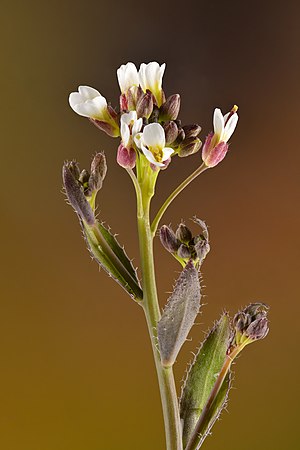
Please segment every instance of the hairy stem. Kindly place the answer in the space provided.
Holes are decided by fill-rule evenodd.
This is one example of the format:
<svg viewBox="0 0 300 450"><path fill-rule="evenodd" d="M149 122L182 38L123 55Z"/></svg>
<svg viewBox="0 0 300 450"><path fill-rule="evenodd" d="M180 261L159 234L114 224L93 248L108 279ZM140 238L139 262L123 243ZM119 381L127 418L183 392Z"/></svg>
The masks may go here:
<svg viewBox="0 0 300 450"><path fill-rule="evenodd" d="M169 206L172 202L182 191L187 186L197 177L207 169L208 168L204 163L199 167L189 176L174 190L166 200L158 212L152 223L151 228L153 234L154 236L156 232L160 221L163 215Z"/></svg>
<svg viewBox="0 0 300 450"><path fill-rule="evenodd" d="M143 306L146 318L152 346L159 384L162 404L165 427L167 450L182 450L182 442L180 420L178 402L174 378L172 368L164 368L161 363L159 352L156 346L157 342L157 323L160 318L160 310L157 295L154 266L153 251L153 237L150 227L149 215L150 201L151 197L147 195L143 200L144 213L143 217L138 218L138 226L140 247L143 288L144 297L143 298Z"/></svg>

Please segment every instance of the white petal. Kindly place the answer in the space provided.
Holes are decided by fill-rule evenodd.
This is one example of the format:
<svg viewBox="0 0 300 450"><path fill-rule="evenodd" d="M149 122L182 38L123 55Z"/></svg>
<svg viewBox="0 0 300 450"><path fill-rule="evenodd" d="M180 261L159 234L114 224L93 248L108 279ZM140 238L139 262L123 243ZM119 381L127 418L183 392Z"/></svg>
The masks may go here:
<svg viewBox="0 0 300 450"><path fill-rule="evenodd" d="M146 91L147 88L146 83L146 65L147 64L143 63L140 65L139 74L139 83L143 90L144 91Z"/></svg>
<svg viewBox="0 0 300 450"><path fill-rule="evenodd" d="M129 111L131 112L122 114L121 118L121 122L122 122L129 126L133 120L135 122L137 119L137 115L136 111Z"/></svg>
<svg viewBox="0 0 300 450"><path fill-rule="evenodd" d="M143 120L144 119L140 118L139 119L135 121L133 126L132 129L132 135L135 136L141 129L143 124Z"/></svg>
<svg viewBox="0 0 300 450"><path fill-rule="evenodd" d="M163 154L162 161L166 161L174 152L174 150L172 148L166 147L163 150Z"/></svg>
<svg viewBox="0 0 300 450"><path fill-rule="evenodd" d="M89 100L82 103L78 104L73 107L74 111L78 114L85 117L93 117L95 118L99 116L99 110L93 101Z"/></svg>
<svg viewBox="0 0 300 450"><path fill-rule="evenodd" d="M79 85L78 90L80 94L83 98L85 100L91 100L98 96L101 96L101 94L95 89L91 87L87 86L80 86Z"/></svg>
<svg viewBox="0 0 300 450"><path fill-rule="evenodd" d="M141 147L141 148L144 154L149 161L153 164L159 167L164 167L164 164L156 161L151 151L149 150L144 146Z"/></svg>
<svg viewBox="0 0 300 450"><path fill-rule="evenodd" d="M160 85L162 85L162 79L165 71L166 65L167 64L163 63L160 68Z"/></svg>
<svg viewBox="0 0 300 450"><path fill-rule="evenodd" d="M157 81L159 74L159 67L158 63L154 62L152 62L148 64L146 68L146 77L148 86L151 91L157 83Z"/></svg>
<svg viewBox="0 0 300 450"><path fill-rule="evenodd" d="M69 103L72 109L74 110L74 107L78 104L83 102L82 96L77 92L74 92L69 95Z"/></svg>
<svg viewBox="0 0 300 450"><path fill-rule="evenodd" d="M164 148L165 144L165 135L163 127L160 124L156 123L151 123L153 124L146 125L143 131L143 144L149 147L157 147Z"/></svg>
<svg viewBox="0 0 300 450"><path fill-rule="evenodd" d="M238 120L238 114L236 113L234 113L229 119L225 127L223 135L223 141L226 142L229 140L233 133L236 127Z"/></svg>
<svg viewBox="0 0 300 450"><path fill-rule="evenodd" d="M216 108L214 112L213 120L214 132L216 134L221 138L223 133L224 127L224 119L221 110L218 108Z"/></svg>
<svg viewBox="0 0 300 450"><path fill-rule="evenodd" d="M121 126L120 131L121 133L122 141L125 147L127 147L130 139L130 132L129 128L127 124L123 122L121 122Z"/></svg>
<svg viewBox="0 0 300 450"><path fill-rule="evenodd" d="M94 104L98 109L100 111L106 110L107 106L107 102L105 98L102 96L100 95L96 97L92 100L88 100L90 101L94 103Z"/></svg>
<svg viewBox="0 0 300 450"><path fill-rule="evenodd" d="M117 76L120 88L122 93L126 92L130 87L134 86L138 86L139 82L139 78L136 66L131 62L130 62L125 65L122 65L117 71Z"/></svg>

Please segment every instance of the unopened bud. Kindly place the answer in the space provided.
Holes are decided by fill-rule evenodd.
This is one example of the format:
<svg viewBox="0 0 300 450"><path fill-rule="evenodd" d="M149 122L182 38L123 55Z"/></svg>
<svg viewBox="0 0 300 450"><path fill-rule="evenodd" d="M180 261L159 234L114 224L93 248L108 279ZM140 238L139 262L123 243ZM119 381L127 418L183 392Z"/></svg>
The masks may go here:
<svg viewBox="0 0 300 450"><path fill-rule="evenodd" d="M134 149L132 148L128 149L121 144L120 144L118 148L117 155L117 163L122 167L128 169L132 169L135 167L136 161L136 153Z"/></svg>
<svg viewBox="0 0 300 450"><path fill-rule="evenodd" d="M180 107L180 96L179 94L175 94L167 98L167 100L163 104L160 109L160 118L163 120L176 120L179 113Z"/></svg>
<svg viewBox="0 0 300 450"><path fill-rule="evenodd" d="M98 152L94 157L91 164L91 174L89 178L88 184L89 188L89 193L91 196L91 193L100 190L107 172L107 168L106 159L104 153Z"/></svg>
<svg viewBox="0 0 300 450"><path fill-rule="evenodd" d="M184 141L185 137L185 133L183 129L182 128L178 128L178 135L174 143L174 146L179 146Z"/></svg>
<svg viewBox="0 0 300 450"><path fill-rule="evenodd" d="M68 169L72 174L77 181L80 177L80 171L78 163L75 162L77 161L71 161L67 163Z"/></svg>
<svg viewBox="0 0 300 450"><path fill-rule="evenodd" d="M202 143L199 138L188 138L183 141L178 152L178 156L181 157L186 157L195 153L199 151L201 147Z"/></svg>
<svg viewBox="0 0 300 450"><path fill-rule="evenodd" d="M253 340L257 340L265 338L269 331L268 321L268 317L262 317L257 319L248 326L247 333L248 337Z"/></svg>
<svg viewBox="0 0 300 450"><path fill-rule="evenodd" d="M137 115L139 118L142 117L146 117L147 119L151 116L153 109L153 97L151 92L149 91L148 91L142 95L139 99L137 103L136 108Z"/></svg>
<svg viewBox="0 0 300 450"><path fill-rule="evenodd" d="M180 258L185 259L190 259L191 257L191 252L189 248L184 244L181 244L177 252L177 254Z"/></svg>
<svg viewBox="0 0 300 450"><path fill-rule="evenodd" d="M167 146L171 144L177 139L178 133L178 128L176 123L174 122L176 121L166 121L163 126L165 133L166 144L165 145Z"/></svg>
<svg viewBox="0 0 300 450"><path fill-rule="evenodd" d="M160 240L165 249L171 253L176 253L179 247L180 243L178 241L174 232L171 228L165 225L163 225L160 229L159 236L160 234Z"/></svg>
<svg viewBox="0 0 300 450"><path fill-rule="evenodd" d="M263 339L267 335L269 330L267 314L268 307L262 303L255 303L251 304L242 311L236 314L233 320L233 324L236 331L234 338L234 342L237 346L241 344L248 340L251 342L256 340Z"/></svg>
<svg viewBox="0 0 300 450"><path fill-rule="evenodd" d="M189 228L183 223L181 223L178 227L176 231L176 235L177 239L183 243L184 243L188 244L192 239L192 234Z"/></svg>
<svg viewBox="0 0 300 450"><path fill-rule="evenodd" d="M95 221L94 213L91 207L84 194L84 189L82 185L79 180L75 178L74 173L74 163L65 163L63 167L63 180L64 186L68 199L70 203L82 220L86 222L89 225L94 225Z"/></svg>
<svg viewBox="0 0 300 450"><path fill-rule="evenodd" d="M79 178L77 178L84 187L87 187L90 176L89 172L85 169L83 169L80 174Z"/></svg>
<svg viewBox="0 0 300 450"><path fill-rule="evenodd" d="M191 138L196 137L200 134L201 130L201 127L197 124L191 124L193 125L189 125L183 126L183 129L185 133L185 137L187 138Z"/></svg>

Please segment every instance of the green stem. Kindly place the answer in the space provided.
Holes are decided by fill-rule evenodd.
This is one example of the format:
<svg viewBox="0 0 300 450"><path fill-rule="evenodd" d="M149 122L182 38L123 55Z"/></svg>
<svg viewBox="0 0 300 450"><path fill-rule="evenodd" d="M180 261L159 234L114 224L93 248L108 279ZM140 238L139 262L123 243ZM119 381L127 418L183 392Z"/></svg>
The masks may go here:
<svg viewBox="0 0 300 450"><path fill-rule="evenodd" d="M148 194L143 199L143 207L144 213L143 217L138 218L138 226L140 247L141 259L141 265L143 285L143 306L146 318L152 346L159 384L162 404L165 427L167 450L182 450L182 442L180 420L178 402L174 378L172 368L164 368L161 363L159 352L157 348L157 323L160 318L160 310L157 295L154 266L153 251L153 237L150 226L149 213L151 196Z"/></svg>
<svg viewBox="0 0 300 450"><path fill-rule="evenodd" d="M187 186L197 177L207 169L208 168L204 163L199 167L189 176L174 190L166 200L158 212L152 223L151 228L153 234L154 236L156 232L160 221L163 215L167 209L168 207L172 202L181 192Z"/></svg>

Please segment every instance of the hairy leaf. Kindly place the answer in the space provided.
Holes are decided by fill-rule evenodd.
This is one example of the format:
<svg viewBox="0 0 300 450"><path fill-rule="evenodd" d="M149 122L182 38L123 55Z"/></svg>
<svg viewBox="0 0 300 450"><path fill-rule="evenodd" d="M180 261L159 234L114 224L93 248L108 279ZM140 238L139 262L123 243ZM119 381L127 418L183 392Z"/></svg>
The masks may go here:
<svg viewBox="0 0 300 450"><path fill-rule="evenodd" d="M198 272L195 268L193 262L190 260L180 275L175 285L174 291L169 299L161 318L157 326L158 336L158 340L160 351L162 364L167 367L173 365L180 350L185 341L199 311L201 298L199 277Z"/></svg>
<svg viewBox="0 0 300 450"><path fill-rule="evenodd" d="M225 313L210 332L200 348L188 373L182 391L180 402L180 412L183 428L183 441L185 447L209 398L218 376L225 362L231 333L229 316ZM229 381L221 387L217 396L213 414L207 417L206 435L218 416L226 400L226 394L229 385Z"/></svg>
<svg viewBox="0 0 300 450"><path fill-rule="evenodd" d="M143 296L142 290L135 270L131 262L125 252L116 239L114 235L103 225L97 222L95 226L91 227L81 221L82 226L87 245L92 255L103 269L117 281L129 294L131 296L137 300L141 300Z"/></svg>

